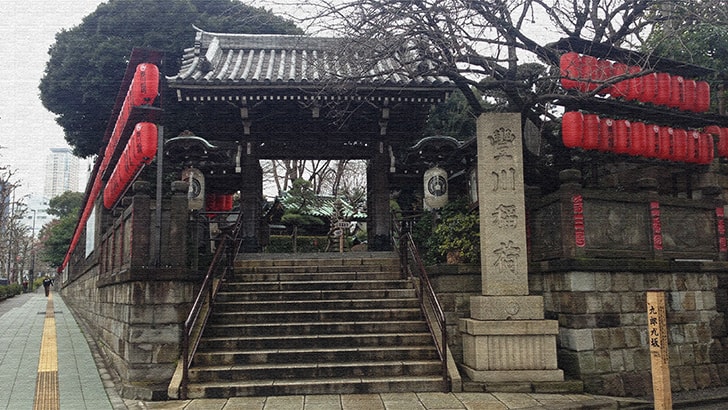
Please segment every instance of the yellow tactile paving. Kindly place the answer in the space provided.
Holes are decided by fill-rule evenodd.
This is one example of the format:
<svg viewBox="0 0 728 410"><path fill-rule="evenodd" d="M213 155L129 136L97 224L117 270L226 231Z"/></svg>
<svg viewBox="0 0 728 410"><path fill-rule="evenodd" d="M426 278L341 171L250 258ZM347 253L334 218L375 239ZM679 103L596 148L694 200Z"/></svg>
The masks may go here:
<svg viewBox="0 0 728 410"><path fill-rule="evenodd" d="M34 406L34 410L55 410L60 408L58 381L57 337L52 294L48 296L48 300L41 342Z"/></svg>

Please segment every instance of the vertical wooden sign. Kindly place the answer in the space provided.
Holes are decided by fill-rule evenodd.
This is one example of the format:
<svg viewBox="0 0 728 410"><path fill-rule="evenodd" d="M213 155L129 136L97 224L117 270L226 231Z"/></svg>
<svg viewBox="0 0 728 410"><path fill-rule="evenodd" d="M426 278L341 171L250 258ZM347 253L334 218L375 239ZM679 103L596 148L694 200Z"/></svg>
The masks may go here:
<svg viewBox="0 0 728 410"><path fill-rule="evenodd" d="M647 297L648 339L650 352L654 400L654 408L657 410L672 410L672 403L669 364L668 339L667 335L665 291L648 290Z"/></svg>

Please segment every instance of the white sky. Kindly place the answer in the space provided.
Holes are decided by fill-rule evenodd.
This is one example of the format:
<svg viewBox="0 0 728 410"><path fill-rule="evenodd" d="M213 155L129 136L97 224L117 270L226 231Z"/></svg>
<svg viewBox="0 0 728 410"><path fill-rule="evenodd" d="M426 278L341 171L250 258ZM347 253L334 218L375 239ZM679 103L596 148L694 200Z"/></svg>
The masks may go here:
<svg viewBox="0 0 728 410"><path fill-rule="evenodd" d="M7 166L16 172L15 177L23 185L18 190L21 195L35 192L42 193L44 186L44 170L45 160L50 148L68 147L64 139L62 130L54 121L55 116L44 108L39 98L38 85L43 74L48 57L47 51L54 42L56 33L64 28L68 29L81 23L83 17L93 12L102 1L96 0L0 0L0 87L0 147L0 166ZM86 166L82 162L80 173L84 173ZM80 188L85 188L85 182Z"/></svg>

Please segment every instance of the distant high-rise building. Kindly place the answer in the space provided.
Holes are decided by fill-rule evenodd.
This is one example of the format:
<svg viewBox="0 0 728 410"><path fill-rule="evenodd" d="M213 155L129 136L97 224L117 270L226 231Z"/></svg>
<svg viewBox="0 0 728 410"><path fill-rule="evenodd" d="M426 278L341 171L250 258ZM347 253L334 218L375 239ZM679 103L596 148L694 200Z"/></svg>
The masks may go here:
<svg viewBox="0 0 728 410"><path fill-rule="evenodd" d="M46 198L51 199L67 191L78 192L79 179L79 159L73 155L71 150L67 148L50 148L51 152L46 159L44 194Z"/></svg>

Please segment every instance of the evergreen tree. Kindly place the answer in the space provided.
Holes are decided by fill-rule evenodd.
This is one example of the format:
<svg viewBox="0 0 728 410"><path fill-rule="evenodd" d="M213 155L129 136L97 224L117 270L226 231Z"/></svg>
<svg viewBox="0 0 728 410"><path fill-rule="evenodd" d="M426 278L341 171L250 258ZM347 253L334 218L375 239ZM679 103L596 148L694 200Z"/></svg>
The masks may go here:
<svg viewBox="0 0 728 410"><path fill-rule="evenodd" d="M192 44L195 34L195 25L206 30L247 33L300 33L295 25L263 9L250 7L236 0L112 0L102 4L76 27L59 32L49 51L50 58L40 85L40 97L45 107L57 115L57 122L64 129L65 137L77 156L86 157L97 154L133 47L153 48L164 52L166 57L162 70L163 75L176 75L184 48ZM174 116L166 116L166 121L174 121Z"/></svg>

